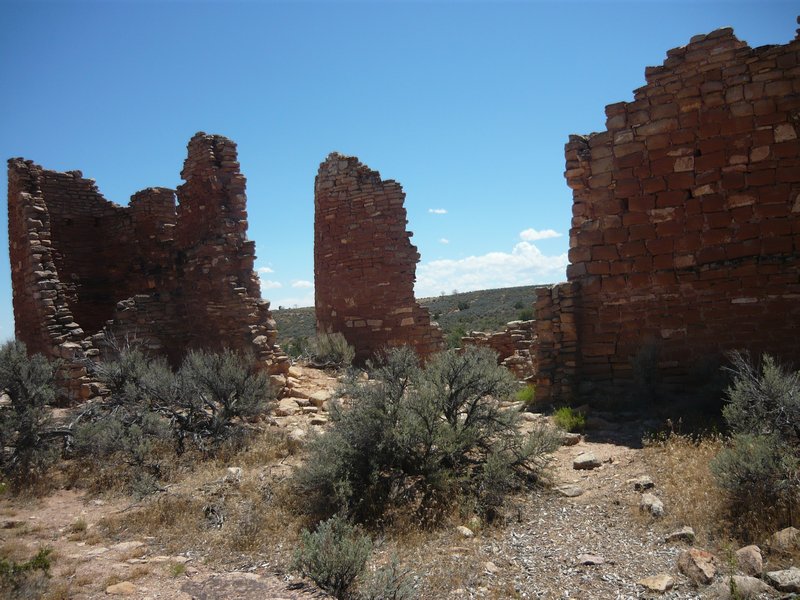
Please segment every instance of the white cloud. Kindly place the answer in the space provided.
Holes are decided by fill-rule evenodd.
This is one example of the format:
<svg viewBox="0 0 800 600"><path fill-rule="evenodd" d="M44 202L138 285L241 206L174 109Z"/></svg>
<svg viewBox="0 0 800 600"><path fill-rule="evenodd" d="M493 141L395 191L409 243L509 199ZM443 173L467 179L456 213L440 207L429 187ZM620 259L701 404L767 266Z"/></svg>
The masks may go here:
<svg viewBox="0 0 800 600"><path fill-rule="evenodd" d="M282 283L277 281L273 281L262 277L261 280L261 289L264 290L275 289L284 287Z"/></svg>
<svg viewBox="0 0 800 600"><path fill-rule="evenodd" d="M305 280L293 280L291 284L291 287L296 288L311 288L313 287L313 283L309 281Z"/></svg>
<svg viewBox="0 0 800 600"><path fill-rule="evenodd" d="M450 240L446 238L440 238L439 242L443 244L449 244L450 242Z"/></svg>
<svg viewBox="0 0 800 600"><path fill-rule="evenodd" d="M447 210L442 208L430 208L429 207L428 212L432 214L447 214Z"/></svg>
<svg viewBox="0 0 800 600"><path fill-rule="evenodd" d="M521 239L525 241L535 241L560 237L563 235L551 229L539 230L529 228L519 233Z"/></svg>
<svg viewBox="0 0 800 600"><path fill-rule="evenodd" d="M443 259L420 264L417 270L417 281L415 287L416 297L428 297L437 295L442 289L456 289L463 291L530 285L536 283L552 283L565 280L565 271L568 261L566 253L554 256L546 256L533 244L527 241L517 242L511 253L493 252L479 256L471 256L460 259Z"/></svg>
<svg viewBox="0 0 800 600"><path fill-rule="evenodd" d="M262 274L273 273L274 271L272 268L268 267L264 266L266 267L258 267L257 272Z"/></svg>

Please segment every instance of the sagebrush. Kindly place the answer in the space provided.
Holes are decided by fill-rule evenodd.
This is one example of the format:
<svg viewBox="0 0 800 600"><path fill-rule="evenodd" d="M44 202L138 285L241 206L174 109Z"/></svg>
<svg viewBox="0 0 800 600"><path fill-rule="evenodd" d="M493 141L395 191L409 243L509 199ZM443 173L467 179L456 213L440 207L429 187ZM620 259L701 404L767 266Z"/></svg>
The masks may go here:
<svg viewBox="0 0 800 600"><path fill-rule="evenodd" d="M544 466L547 454L558 446L554 432L540 427L525 437L517 431L519 412L501 408L499 401L512 396L517 384L507 370L497 365L496 354L484 348L469 347L464 353L449 351L434 356L422 367L410 348L389 350L382 365L374 369L369 384L351 381L343 393L353 401L348 409L333 406L331 431L310 441L309 458L296 474L293 482L307 512L323 518L341 511L361 522L380 518L395 509L412 509L423 519L438 519L438 509L448 506L457 498L469 498L479 511L491 517L509 492L535 480Z"/></svg>
<svg viewBox="0 0 800 600"><path fill-rule="evenodd" d="M764 355L759 364L754 364L746 353L731 354L733 381L727 392L727 403L723 410L723 416L731 431L730 442L712 462L711 467L718 483L727 493L734 521L742 525L738 534L748 537L762 526L772 529L792 524L800 493L800 373L780 364L772 356Z"/></svg>
<svg viewBox="0 0 800 600"><path fill-rule="evenodd" d="M56 399L55 381L58 363L51 362L39 354L29 357L24 344L17 341L8 341L0 347L0 391L7 395L9 403L0 406L0 449L9 449L0 453L0 466L4 476L15 484L15 488L36 483L48 467L58 457L58 448L51 434L51 420L48 405Z"/></svg>

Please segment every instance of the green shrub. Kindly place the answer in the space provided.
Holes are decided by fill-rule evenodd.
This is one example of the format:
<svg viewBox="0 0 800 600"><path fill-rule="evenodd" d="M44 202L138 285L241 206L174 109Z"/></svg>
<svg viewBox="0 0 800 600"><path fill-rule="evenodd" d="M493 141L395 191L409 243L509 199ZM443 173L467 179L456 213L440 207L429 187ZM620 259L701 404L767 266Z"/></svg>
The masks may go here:
<svg viewBox="0 0 800 600"><path fill-rule="evenodd" d="M128 486L135 495L142 496L157 489L162 473L162 466L156 450L172 439L177 453L183 453L187 440L205 453L215 453L226 444L241 445L246 436L242 420L266 412L271 392L267 376L248 359L228 350L218 353L193 351L188 354L178 372L173 372L163 358L150 358L136 348L120 349L115 359L92 365L93 373L110 391L110 396L83 413L81 421L75 428L75 449L79 455L92 458L118 456L130 470L123 474Z"/></svg>
<svg viewBox="0 0 800 600"><path fill-rule="evenodd" d="M4 475L17 485L36 483L57 456L58 451L47 434L50 426L50 413L47 405L53 402L56 396L55 375L58 366L39 354L29 358L24 344L17 341L8 341L0 347L0 391L5 391L11 403L0 407L0 449L11 448L11 452L0 452L0 466Z"/></svg>
<svg viewBox="0 0 800 600"><path fill-rule="evenodd" d="M528 384L517 392L516 397L517 400L522 402L527 405L531 405L534 401L535 395L535 385L531 384Z"/></svg>
<svg viewBox="0 0 800 600"><path fill-rule="evenodd" d="M313 362L318 365L328 367L344 368L351 365L355 357L355 350L347 341L343 334L337 332L328 334L319 334L315 339L311 346L311 357Z"/></svg>
<svg viewBox="0 0 800 600"><path fill-rule="evenodd" d="M471 304L467 301L463 301L463 300L457 303L458 310L461 311L465 311L469 309Z"/></svg>
<svg viewBox="0 0 800 600"><path fill-rule="evenodd" d="M392 508L415 508L422 518L437 518L436 508L446 506L457 497L472 498L479 510L490 516L508 492L534 480L541 470L547 454L558 446L554 435L541 427L525 438L517 431L518 411L501 409L497 401L509 397L517 384L507 370L497 365L495 353L484 348L468 347L464 353L449 351L433 356L422 369L415 354L408 347L388 351L383 365L373 371L369 386L352 380L345 391L353 401L348 411L333 407L331 431L310 441L310 458L295 474L294 483L307 511L324 517L341 511L359 520L377 519Z"/></svg>
<svg viewBox="0 0 800 600"><path fill-rule="evenodd" d="M461 345L462 338L466 336L467 332L463 326L459 325L452 330L446 334L446 343L448 349L455 349L460 347Z"/></svg>
<svg viewBox="0 0 800 600"><path fill-rule="evenodd" d="M770 356L764 354L760 365L754 365L747 354L735 353L731 355L733 381L727 392L727 403L723 411L723 416L731 431L730 444L712 461L711 468L719 485L727 492L732 512L740 523L749 523L748 515L758 522L773 518L779 520L770 527L789 524L791 512L800 494L800 380L800 374L780 365ZM784 521L780 523L782 513Z"/></svg>
<svg viewBox="0 0 800 600"><path fill-rule="evenodd" d="M39 550L34 557L22 563L18 563L6 558L0 558L0 596L10 600L28 598L40 598L47 587L51 562L50 555L53 551L49 548L44 548Z"/></svg>
<svg viewBox="0 0 800 600"><path fill-rule="evenodd" d="M581 432L585 427L585 415L581 412L565 406L557 409L554 414L553 417L555 424L562 429L569 432Z"/></svg>
<svg viewBox="0 0 800 600"><path fill-rule="evenodd" d="M401 570L396 557L392 557L388 565L377 569L367 577L362 576L358 591L359 600L409 600L416 595L408 579L408 573Z"/></svg>
<svg viewBox="0 0 800 600"><path fill-rule="evenodd" d="M203 351L193 351L188 354L179 370L177 378L182 390L178 397L179 411L173 413L173 418L177 423L179 436L190 435L197 445L205 450L220 444L242 434L241 423L233 421L238 418L249 418L266 412L268 399L272 396L268 377L265 372L254 365L253 360L226 349L220 353L210 353Z"/></svg>
<svg viewBox="0 0 800 600"><path fill-rule="evenodd" d="M524 321L528 321L534 319L534 313L533 308L526 308L519 311L517 315L517 320Z"/></svg>
<svg viewBox="0 0 800 600"><path fill-rule="evenodd" d="M338 599L350 598L352 589L356 580L364 571L372 549L372 544L368 535L362 534L341 516L334 516L318 525L316 531L312 532L305 530L301 533L301 545L295 555L294 568L314 581L318 586Z"/></svg>

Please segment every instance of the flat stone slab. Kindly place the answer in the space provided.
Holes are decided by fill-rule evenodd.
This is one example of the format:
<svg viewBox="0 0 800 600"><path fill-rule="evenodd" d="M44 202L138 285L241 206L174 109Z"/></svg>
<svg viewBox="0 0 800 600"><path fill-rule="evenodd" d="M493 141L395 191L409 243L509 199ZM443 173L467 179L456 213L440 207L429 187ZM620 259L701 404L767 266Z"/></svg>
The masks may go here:
<svg viewBox="0 0 800 600"><path fill-rule="evenodd" d="M573 461L573 469L580 470L591 470L600 467L601 463L592 452L585 452L578 455Z"/></svg>
<svg viewBox="0 0 800 600"><path fill-rule="evenodd" d="M662 593L671 589L674 585L674 578L667 574L661 574L649 577L637 581L637 584L651 591Z"/></svg>
<svg viewBox="0 0 800 600"><path fill-rule="evenodd" d="M584 489L577 485L567 484L555 488L559 493L566 497L578 497L584 493Z"/></svg>

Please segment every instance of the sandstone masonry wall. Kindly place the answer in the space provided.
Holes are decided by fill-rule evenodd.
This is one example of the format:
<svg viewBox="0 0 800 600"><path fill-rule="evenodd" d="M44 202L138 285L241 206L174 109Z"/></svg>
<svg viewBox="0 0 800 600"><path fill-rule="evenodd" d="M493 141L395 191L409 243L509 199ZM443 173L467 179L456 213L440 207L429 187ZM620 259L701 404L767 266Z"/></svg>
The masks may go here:
<svg viewBox="0 0 800 600"><path fill-rule="evenodd" d="M9 160L9 234L16 335L31 351L68 359L69 395L91 396L93 387L86 377L85 359L97 356L106 336L112 332L117 338L134 337L178 363L189 348L228 348L251 353L272 374L284 373L289 362L275 343L277 333L267 302L261 299L257 276L253 269L255 244L247 239L245 179L239 172L235 144L223 137L197 133L188 144L189 154L181 174L186 182L178 189L179 206L173 189L151 187L135 194L126 208L105 200L92 180L83 179L81 172L57 173L21 159Z"/></svg>
<svg viewBox="0 0 800 600"><path fill-rule="evenodd" d="M413 290L418 252L409 239L413 234L406 231L407 217L403 204L405 195L400 185L392 180L382 180L379 173L361 164L358 159L333 153L321 164L315 182L315 304L318 329L322 332L341 332L356 351L356 360L363 361L386 347L410 345L423 357L444 347L441 329L431 324L429 312L416 303Z"/></svg>
<svg viewBox="0 0 800 600"><path fill-rule="evenodd" d="M536 324L535 320L518 320L507 323L503 331L490 333L473 331L468 335L461 338L461 346L472 345L490 348L498 354L498 363L511 371L517 379L524 380L531 378L534 373L530 348L534 342L535 328Z"/></svg>
<svg viewBox="0 0 800 600"><path fill-rule="evenodd" d="M659 381L665 389L677 391L692 385L699 364L721 361L724 351L746 348L756 355L766 351L800 365L800 145L800 39L784 45L750 48L728 28L694 37L687 46L670 50L663 66L646 68L646 85L634 92L634 100L607 106L607 131L586 136L571 136L566 148L566 177L574 197L567 284L537 290L537 399L544 400L588 394L619 394L635 379L633 364L649 346L655 351Z"/></svg>

